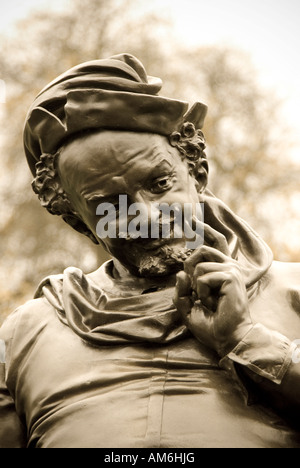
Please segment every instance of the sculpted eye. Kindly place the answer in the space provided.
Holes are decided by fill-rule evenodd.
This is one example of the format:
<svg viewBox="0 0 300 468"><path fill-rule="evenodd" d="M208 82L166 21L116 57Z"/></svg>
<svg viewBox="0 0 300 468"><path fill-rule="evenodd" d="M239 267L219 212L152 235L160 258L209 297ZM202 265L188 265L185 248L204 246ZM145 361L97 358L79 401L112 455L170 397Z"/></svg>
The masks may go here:
<svg viewBox="0 0 300 468"><path fill-rule="evenodd" d="M173 185L173 177L169 175L167 175L156 179L152 182L150 190L153 193L160 193L170 189Z"/></svg>

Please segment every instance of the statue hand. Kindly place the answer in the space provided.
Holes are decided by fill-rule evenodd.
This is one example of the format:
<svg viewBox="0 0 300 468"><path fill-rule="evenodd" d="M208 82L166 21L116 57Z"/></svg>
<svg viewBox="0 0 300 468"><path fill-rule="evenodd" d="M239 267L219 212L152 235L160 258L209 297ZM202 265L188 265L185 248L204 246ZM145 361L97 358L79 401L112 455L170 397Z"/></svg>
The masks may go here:
<svg viewBox="0 0 300 468"><path fill-rule="evenodd" d="M174 302L177 309L181 314L184 322L196 338L202 343L213 349L222 357L232 350L253 326L249 310L247 293L238 263L233 259L217 249L207 246L203 246L198 249L186 260L184 270L177 274Z"/></svg>

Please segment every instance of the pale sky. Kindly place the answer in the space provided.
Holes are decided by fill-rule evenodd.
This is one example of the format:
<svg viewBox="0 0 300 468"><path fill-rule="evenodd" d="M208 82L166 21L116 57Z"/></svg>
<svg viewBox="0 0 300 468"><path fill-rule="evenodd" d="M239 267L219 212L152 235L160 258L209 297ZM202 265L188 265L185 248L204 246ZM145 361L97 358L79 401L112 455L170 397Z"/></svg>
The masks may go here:
<svg viewBox="0 0 300 468"><path fill-rule="evenodd" d="M189 45L226 44L238 47L250 53L255 66L259 72L262 82L280 96L286 98L286 103L284 117L295 127L295 132L299 137L299 149L300 147L300 122L299 118L300 98L300 0L147 0L136 0L137 9L145 8L149 11L166 11L174 22L176 33L183 43ZM7 32L16 20L25 16L34 8L54 9L66 7L71 0L0 0L0 30Z"/></svg>

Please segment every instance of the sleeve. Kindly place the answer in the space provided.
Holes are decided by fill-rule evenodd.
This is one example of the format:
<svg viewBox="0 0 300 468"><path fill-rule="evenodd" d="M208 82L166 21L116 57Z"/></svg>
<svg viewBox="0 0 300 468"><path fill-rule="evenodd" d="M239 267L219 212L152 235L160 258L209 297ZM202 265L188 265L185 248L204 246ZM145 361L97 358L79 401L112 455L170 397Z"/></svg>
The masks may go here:
<svg viewBox="0 0 300 468"><path fill-rule="evenodd" d="M6 385L6 339L2 339L8 337L8 332L12 328L3 325L0 329L0 448L26 448L26 431L16 411L14 401Z"/></svg>
<svg viewBox="0 0 300 468"><path fill-rule="evenodd" d="M220 361L221 367L229 360L246 367L256 374L280 385L291 363L296 347L288 338L278 332L269 329L261 324L258 323L252 328L231 352Z"/></svg>

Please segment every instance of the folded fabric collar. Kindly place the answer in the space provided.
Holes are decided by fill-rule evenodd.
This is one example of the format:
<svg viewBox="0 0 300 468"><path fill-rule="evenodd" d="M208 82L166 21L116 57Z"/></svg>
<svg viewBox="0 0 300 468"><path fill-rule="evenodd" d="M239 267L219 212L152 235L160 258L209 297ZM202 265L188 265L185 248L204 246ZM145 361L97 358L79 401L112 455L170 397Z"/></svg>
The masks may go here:
<svg viewBox="0 0 300 468"><path fill-rule="evenodd" d="M130 291L129 295L120 295L120 289L109 275L108 271L111 267L111 262L104 264L98 274L98 278L103 280L102 287L94 282L79 269L75 268L69 268L65 270L63 275L48 278L41 286L43 295L54 306L61 321L67 325L84 340L94 344L102 345L132 343L169 343L189 334L187 328L183 324L172 302L174 288L170 288L146 293Z"/></svg>

